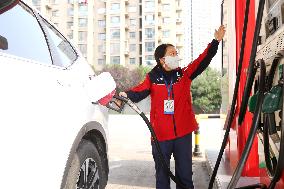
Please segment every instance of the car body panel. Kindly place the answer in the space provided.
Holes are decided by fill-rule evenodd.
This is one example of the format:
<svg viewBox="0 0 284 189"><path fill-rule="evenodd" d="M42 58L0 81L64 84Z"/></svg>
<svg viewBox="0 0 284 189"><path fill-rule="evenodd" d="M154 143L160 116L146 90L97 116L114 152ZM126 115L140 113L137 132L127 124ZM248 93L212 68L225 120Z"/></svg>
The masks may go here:
<svg viewBox="0 0 284 189"><path fill-rule="evenodd" d="M75 151L80 140L86 132L93 129L98 130L105 139L106 144L107 129L106 127L108 117L106 108L98 104L92 104L86 90L87 84L94 75L93 71L84 58L79 56L75 62L67 68L51 65L25 58L9 54L4 51L0 51L0 146L1 153L0 158L0 172L1 188L42 188L40 189L60 188L64 172L68 171L68 158L72 156Z"/></svg>
<svg viewBox="0 0 284 189"><path fill-rule="evenodd" d="M96 121L97 127L92 127L98 129L98 125L106 125L107 117L100 111L101 107L91 104L78 82L74 85L67 79L61 76L66 74L71 77L69 70L62 70L30 62L23 63L23 59L16 57L1 54L0 71L0 84L1 88L0 107L0 113L1 117L0 122L1 127L0 138L0 148L2 152L0 163L0 178L5 178L3 183L7 183L7 188L10 188L10 184L15 180L13 174L26 175L30 175L30 180L25 177L19 177L13 187L29 186L29 183L37 184L46 183L40 188L58 188L62 179L63 172L73 143L82 128L86 131L90 129L82 127L92 121ZM102 133L106 128L99 128ZM16 166L11 166L11 164L19 164ZM32 95L29 91L35 91ZM51 92L56 90L56 94ZM62 74L60 72L69 72ZM39 174L40 177L34 176ZM65 81L60 83L57 81ZM11 175L7 177L4 175Z"/></svg>

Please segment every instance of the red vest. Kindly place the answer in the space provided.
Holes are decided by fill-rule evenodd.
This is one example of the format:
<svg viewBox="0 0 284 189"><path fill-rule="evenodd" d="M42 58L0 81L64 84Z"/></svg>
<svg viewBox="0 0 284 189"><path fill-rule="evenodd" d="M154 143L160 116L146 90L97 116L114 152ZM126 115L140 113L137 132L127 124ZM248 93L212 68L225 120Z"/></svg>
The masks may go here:
<svg viewBox="0 0 284 189"><path fill-rule="evenodd" d="M151 102L150 121L156 134L159 141L171 140L188 134L197 129L198 125L192 108L192 102L190 89L192 80L204 70L209 64L214 55L216 54L218 46L218 42L214 40L213 41L198 58L186 67L181 69L181 68L174 70L171 74L173 77L173 88L172 90L174 102L174 114L172 115L164 114L164 100L168 99L168 93L164 80L163 82L162 69L158 66L154 67L147 75L145 79L142 83L128 91L127 92L128 97L133 101L136 102L141 100L150 94L151 98Z"/></svg>

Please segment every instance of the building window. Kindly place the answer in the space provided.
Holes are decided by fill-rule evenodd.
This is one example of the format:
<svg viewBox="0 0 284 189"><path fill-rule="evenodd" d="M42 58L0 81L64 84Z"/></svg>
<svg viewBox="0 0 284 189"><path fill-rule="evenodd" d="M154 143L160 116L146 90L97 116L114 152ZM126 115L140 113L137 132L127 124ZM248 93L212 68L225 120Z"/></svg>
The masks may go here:
<svg viewBox="0 0 284 189"><path fill-rule="evenodd" d="M178 42L182 42L182 37L181 36L177 36L177 40Z"/></svg>
<svg viewBox="0 0 284 189"><path fill-rule="evenodd" d="M112 16L111 18L111 22L112 26L119 26L120 22L120 17L118 16Z"/></svg>
<svg viewBox="0 0 284 189"><path fill-rule="evenodd" d="M136 64L136 59L134 58L130 58L129 61L130 64Z"/></svg>
<svg viewBox="0 0 284 189"><path fill-rule="evenodd" d="M69 39L73 39L73 33L72 32L67 35Z"/></svg>
<svg viewBox="0 0 284 189"><path fill-rule="evenodd" d="M98 26L101 27L105 27L106 25L106 24L105 20L98 20Z"/></svg>
<svg viewBox="0 0 284 189"><path fill-rule="evenodd" d="M80 42L85 41L87 41L87 32L85 31L79 31L78 36L78 38Z"/></svg>
<svg viewBox="0 0 284 189"><path fill-rule="evenodd" d="M32 0L33 5L37 6L40 5L41 1L42 0Z"/></svg>
<svg viewBox="0 0 284 189"><path fill-rule="evenodd" d="M74 11L73 7L69 8L68 7L67 14L69 16L73 16L74 15Z"/></svg>
<svg viewBox="0 0 284 189"><path fill-rule="evenodd" d="M271 7L277 0L268 0L268 5L270 9Z"/></svg>
<svg viewBox="0 0 284 189"><path fill-rule="evenodd" d="M155 10L155 2L153 1L146 1L145 4L145 12L154 12Z"/></svg>
<svg viewBox="0 0 284 189"><path fill-rule="evenodd" d="M163 23L170 23L171 22L171 18L169 17L164 17L163 19Z"/></svg>
<svg viewBox="0 0 284 189"><path fill-rule="evenodd" d="M154 56L152 55L146 55L145 58L147 60L154 60Z"/></svg>
<svg viewBox="0 0 284 189"><path fill-rule="evenodd" d="M98 64L100 65L104 65L106 61L104 60L106 59L98 59Z"/></svg>
<svg viewBox="0 0 284 189"><path fill-rule="evenodd" d="M146 55L145 57L145 61L147 65L153 65L155 63L154 56L152 55Z"/></svg>
<svg viewBox="0 0 284 189"><path fill-rule="evenodd" d="M112 3L111 6L111 13L119 13L120 11L120 4L118 3Z"/></svg>
<svg viewBox="0 0 284 189"><path fill-rule="evenodd" d="M146 38L150 39L149 38L151 39L155 37L155 29L153 28L145 28L145 34Z"/></svg>
<svg viewBox="0 0 284 189"><path fill-rule="evenodd" d="M105 53L105 45L103 44L104 45L99 45L98 48L98 52L101 53Z"/></svg>
<svg viewBox="0 0 284 189"><path fill-rule="evenodd" d="M163 4L162 7L163 7L163 11L170 11L171 9L170 4Z"/></svg>
<svg viewBox="0 0 284 189"><path fill-rule="evenodd" d="M136 44L130 44L129 47L130 52L132 52L136 51Z"/></svg>
<svg viewBox="0 0 284 189"><path fill-rule="evenodd" d="M120 56L111 56L110 59L110 63L113 64L120 64Z"/></svg>
<svg viewBox="0 0 284 189"><path fill-rule="evenodd" d="M86 57L87 51L87 45L85 44L80 44L78 45L80 50L84 57L85 55Z"/></svg>
<svg viewBox="0 0 284 189"><path fill-rule="evenodd" d="M110 30L111 38L112 39L120 39L120 30L118 29L112 29Z"/></svg>
<svg viewBox="0 0 284 189"><path fill-rule="evenodd" d="M87 16L88 14L88 6L83 4L79 4L79 9L78 7L79 11L79 16Z"/></svg>
<svg viewBox="0 0 284 189"><path fill-rule="evenodd" d="M170 30L165 30L161 33L163 33L163 38L169 38L170 36Z"/></svg>
<svg viewBox="0 0 284 189"><path fill-rule="evenodd" d="M111 43L110 46L110 53L113 54L120 54L120 43Z"/></svg>
<svg viewBox="0 0 284 189"><path fill-rule="evenodd" d="M129 32L129 37L133 39L134 38L136 37L136 32Z"/></svg>
<svg viewBox="0 0 284 189"><path fill-rule="evenodd" d="M99 33L98 35L98 39L101 40L105 40L106 38L106 34L104 33Z"/></svg>
<svg viewBox="0 0 284 189"><path fill-rule="evenodd" d="M87 27L88 21L88 19L86 18L79 18L79 27Z"/></svg>
<svg viewBox="0 0 284 189"><path fill-rule="evenodd" d="M73 25L73 21L69 22L67 22L67 28L70 29L71 29Z"/></svg>
<svg viewBox="0 0 284 189"><path fill-rule="evenodd" d="M149 15L145 15L145 23L149 25L154 25L155 24L154 15L152 14L147 14Z"/></svg>
<svg viewBox="0 0 284 189"><path fill-rule="evenodd" d="M148 52L153 52L155 48L155 42L145 42L145 51Z"/></svg>
<svg viewBox="0 0 284 189"><path fill-rule="evenodd" d="M59 16L59 11L58 10L54 10L53 12L52 10L52 16L57 17Z"/></svg>
<svg viewBox="0 0 284 189"><path fill-rule="evenodd" d="M130 26L136 26L137 22L137 20L135 19L130 19Z"/></svg>

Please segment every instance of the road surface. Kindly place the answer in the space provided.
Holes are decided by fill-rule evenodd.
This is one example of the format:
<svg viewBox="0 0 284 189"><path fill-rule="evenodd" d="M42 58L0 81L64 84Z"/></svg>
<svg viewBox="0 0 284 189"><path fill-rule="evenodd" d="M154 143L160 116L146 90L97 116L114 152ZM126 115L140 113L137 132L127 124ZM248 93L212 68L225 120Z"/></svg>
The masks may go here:
<svg viewBox="0 0 284 189"><path fill-rule="evenodd" d="M154 164L151 152L150 137L150 132L142 119L136 115L114 115L110 115L109 124L109 148L110 170L109 180L106 189L151 189L155 188L155 173ZM202 153L205 148L219 148L218 141L216 138L222 139L222 136L219 131L217 137L215 132L221 129L222 122L218 119L212 119L208 120L204 120L200 121L201 140L200 144ZM204 156L200 158L193 158L193 171L194 173L193 178L195 186L195 189L204 189L208 187L209 177L205 163L205 159ZM171 165L171 170L174 171L174 163L172 160ZM175 188L175 184L172 182L172 188Z"/></svg>

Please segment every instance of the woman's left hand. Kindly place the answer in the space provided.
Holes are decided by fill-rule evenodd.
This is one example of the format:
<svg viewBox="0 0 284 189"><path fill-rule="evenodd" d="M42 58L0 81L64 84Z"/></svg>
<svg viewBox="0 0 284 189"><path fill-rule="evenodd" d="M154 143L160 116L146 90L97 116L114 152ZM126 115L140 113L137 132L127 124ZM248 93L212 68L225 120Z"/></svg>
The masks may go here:
<svg viewBox="0 0 284 189"><path fill-rule="evenodd" d="M215 34L214 35L215 39L219 41L220 42L223 38L225 34L226 30L225 31L225 26L223 25L221 25L218 30L215 30Z"/></svg>

